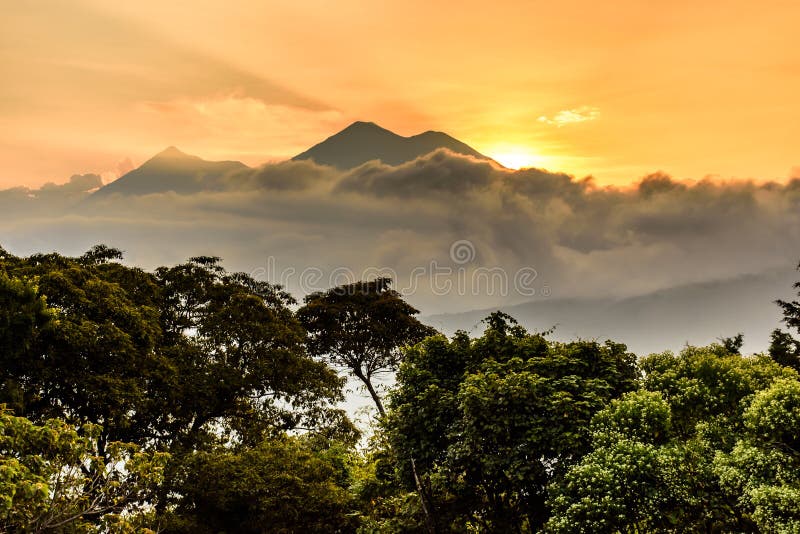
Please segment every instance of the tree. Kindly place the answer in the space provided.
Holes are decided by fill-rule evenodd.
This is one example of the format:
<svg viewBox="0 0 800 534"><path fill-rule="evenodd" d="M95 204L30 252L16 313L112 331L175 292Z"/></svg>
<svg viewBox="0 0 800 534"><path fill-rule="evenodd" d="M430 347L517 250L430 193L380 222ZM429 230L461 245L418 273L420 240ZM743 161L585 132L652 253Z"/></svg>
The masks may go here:
<svg viewBox="0 0 800 534"><path fill-rule="evenodd" d="M776 303L782 308L784 316L784 321L789 327L800 330L800 304L797 300L789 301L777 300ZM800 290L800 282L796 282L793 287L796 289ZM800 270L800 265L798 265L798 270ZM800 296L800 291L797 295Z"/></svg>
<svg viewBox="0 0 800 534"><path fill-rule="evenodd" d="M794 375L792 371L779 366L769 358L761 355L746 357L730 352L723 346L715 344L708 347L688 347L679 354L668 352L648 356L639 363L644 373L643 388L661 393L670 405L673 433L680 438L689 438L697 434L698 424L705 424L704 430L710 438L712 430L720 445L732 446L731 435L742 428L742 400L769 386L777 378Z"/></svg>
<svg viewBox="0 0 800 534"><path fill-rule="evenodd" d="M779 329L775 329L771 334L769 352L770 357L780 364L794 369L800 371L800 341L793 338L790 334Z"/></svg>
<svg viewBox="0 0 800 534"><path fill-rule="evenodd" d="M34 321L26 343L15 352L4 351L2 356L9 362L1 371L4 383L14 385L5 391L0 401L10 403L18 413L37 421L53 418L61 418L77 426L88 423L102 426L103 430L97 437L100 454L111 441L138 441L133 423L147 399L146 383L148 370L152 369L157 359L155 349L160 332L156 307L136 304L121 285L106 278L97 262L84 265L80 259L70 259L53 254L32 256L26 259L6 259L2 261L9 275L35 283L36 298L47 303L48 322ZM17 306L22 306L28 297L16 295Z"/></svg>
<svg viewBox="0 0 800 534"><path fill-rule="evenodd" d="M745 430L749 401L777 381L797 375L766 357L744 357L718 344L703 348L688 347L679 355L668 353L652 355L642 360L641 367L645 374L641 390L614 401L592 419L592 450L569 470L563 479L550 485L550 502L553 514L546 528L554 532L586 532L609 531L627 532L678 531L706 532L751 531L757 529L749 511L738 502L734 491L724 491L715 457L725 456L735 449L737 440Z"/></svg>
<svg viewBox="0 0 800 534"><path fill-rule="evenodd" d="M348 453L346 449L334 446L319 450L305 439L285 436L264 441L254 447L235 451L219 450L195 453L184 465L176 488L184 496L167 525L167 532L182 533L213 534L232 530L242 534L258 534L266 532L349 532L355 529L355 508L348 490L351 482Z"/></svg>
<svg viewBox="0 0 800 534"><path fill-rule="evenodd" d="M124 442L172 454L165 471L166 482L148 499L162 513L183 497L171 489L183 461L198 450L216 450L221 446L253 447L267 439L295 430L352 443L358 433L343 411L331 405L342 398L343 380L324 363L314 360L305 350L305 332L289 307L295 301L277 286L257 281L245 274L224 271L217 258L200 257L173 267L161 267L152 274L117 262L120 252L100 246L75 259L53 254L17 258L5 253L0 258L0 361L0 401L12 404L16 412L39 424L56 417L77 428L88 424L99 430L90 435L98 456L112 459L111 443Z"/></svg>
<svg viewBox="0 0 800 534"><path fill-rule="evenodd" d="M256 280L243 273L228 273L219 264L219 258L199 257L181 265L156 269L155 275L160 291L160 319L163 338L161 351L168 356L169 366L164 371L150 412L172 415L169 422L159 420L164 438L177 438L185 449L230 438L254 444L260 442L266 433L302 428L319 429L334 427L348 435L356 431L339 410L331 408L330 403L341 400L343 382L328 366L311 358L305 351L305 331L288 306L295 301L277 286Z"/></svg>
<svg viewBox="0 0 800 534"><path fill-rule="evenodd" d="M3 360L0 402L10 402L20 414L39 420L57 416L78 425L85 423L103 425L99 446L108 441L146 442L167 448L177 444L189 449L220 438L259 441L266 431L337 426L344 432L353 432L340 411L329 406L341 398L342 381L330 368L308 356L304 349L305 333L289 307L295 301L277 286L255 280L243 273L227 273L216 258L200 257L174 267L160 267L154 274L114 262L122 253L100 245L77 259L54 254L17 258L6 255L0 261L7 274L0 274L0 298L4 304L0 317L0 356Z"/></svg>
<svg viewBox="0 0 800 534"><path fill-rule="evenodd" d="M738 333L732 337L728 337L720 338L720 343L725 349L727 351L732 354L741 354L741 349L743 345L744 341L744 337L742 333Z"/></svg>
<svg viewBox="0 0 800 534"><path fill-rule="evenodd" d="M668 445L671 428L671 414L669 405L658 392L638 391L627 394L596 414L592 421L593 450L567 471L564 478L551 486L550 504L553 514L546 527L549 532L639 532L670 531L680 526L671 508L676 495L685 493L681 477L690 473L674 473L675 465L679 466L686 451Z"/></svg>
<svg viewBox="0 0 800 534"><path fill-rule="evenodd" d="M771 357L781 364L795 369L800 371L800 341L796 340L788 333L784 332L780 329L776 329L772 332L769 353ZM800 303L796 300L789 301L777 300L776 303L782 309L783 315L783 322L791 328L800 331ZM794 283L794 288L800 290L800 282ZM800 270L800 264L797 269Z"/></svg>
<svg viewBox="0 0 800 534"><path fill-rule="evenodd" d="M529 334L505 314L497 313L487 318L488 328L482 337L471 341L463 332L448 340L441 336L430 338L409 350L397 376L398 386L392 394L385 430L397 463L397 479L410 491L414 486L411 458L425 482L422 490L430 494L440 529L503 531L537 530L547 519L546 494L548 484L563 473L586 452L590 445L589 420L610 400L636 387L635 359L622 344L587 342L562 343L548 342L542 334Z"/></svg>
<svg viewBox="0 0 800 534"><path fill-rule="evenodd" d="M144 526L154 526L152 515L143 500L162 479L164 466L169 457L164 454L143 452L135 444L111 442L103 455L98 454L96 437L102 430L97 426L87 425L77 430L58 420L49 420L39 426L24 418L13 416L4 409L0 411L0 531L25 533L46 532L149 532Z"/></svg>
<svg viewBox="0 0 800 534"><path fill-rule="evenodd" d="M28 367L42 364L28 360L29 351L37 344L40 332L51 327L55 314L47 307L45 299L39 294L36 285L30 280L10 277L0 269L0 398L14 409L20 410L26 403L25 395L28 391L27 379L42 372L40 368L32 372Z"/></svg>
<svg viewBox="0 0 800 534"><path fill-rule="evenodd" d="M759 529L764 532L800 532L800 423L800 381L795 377L778 380L768 388L757 393L744 411L745 433L730 452L719 452L714 460L714 466L723 487L754 520Z"/></svg>
<svg viewBox="0 0 800 534"><path fill-rule="evenodd" d="M334 365L346 368L365 385L381 416L385 416L385 409L373 382L374 378L384 373L395 371L402 359L402 349L434 334L436 330L422 324L414 316L419 312L404 301L398 292L391 290L391 279L379 278L375 280L342 286L323 292L314 293L305 297L305 304L298 312L298 317L309 333L308 346L312 354L326 359Z"/></svg>

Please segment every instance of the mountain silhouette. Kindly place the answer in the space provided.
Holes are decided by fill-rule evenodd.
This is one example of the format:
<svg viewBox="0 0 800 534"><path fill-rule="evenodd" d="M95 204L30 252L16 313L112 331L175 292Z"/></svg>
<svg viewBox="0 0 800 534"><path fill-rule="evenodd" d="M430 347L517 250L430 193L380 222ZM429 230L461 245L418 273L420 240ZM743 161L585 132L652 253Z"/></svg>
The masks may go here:
<svg viewBox="0 0 800 534"><path fill-rule="evenodd" d="M173 191L180 194L187 194L205 190L217 189L223 178L230 173L248 168L243 163L236 161L207 161L195 156L186 154L174 147L170 146L134 170L96 191L93 196L100 197L113 194L128 195L141 195Z"/></svg>
<svg viewBox="0 0 800 534"><path fill-rule="evenodd" d="M312 160L319 164L329 165L341 169L350 169L372 160L379 160L388 165L397 165L410 161L439 149L447 149L456 153L466 155L485 160L491 160L464 143L442 132L429 131L409 137L400 136L371 122L359 122L352 124L343 130L293 158L293 160Z"/></svg>
<svg viewBox="0 0 800 534"><path fill-rule="evenodd" d="M319 164L328 165L341 169L350 169L369 161L379 160L388 165L400 165L439 149L443 149L484 160L492 160L467 145L444 133L431 131L408 137L403 137L370 122L355 122L343 130L291 159L294 160L312 160ZM111 195L142 195L169 192L188 194L221 188L225 176L249 168L239 161L208 161L182 152L174 146L170 146L147 161L139 167L93 193L92 198L99 198Z"/></svg>

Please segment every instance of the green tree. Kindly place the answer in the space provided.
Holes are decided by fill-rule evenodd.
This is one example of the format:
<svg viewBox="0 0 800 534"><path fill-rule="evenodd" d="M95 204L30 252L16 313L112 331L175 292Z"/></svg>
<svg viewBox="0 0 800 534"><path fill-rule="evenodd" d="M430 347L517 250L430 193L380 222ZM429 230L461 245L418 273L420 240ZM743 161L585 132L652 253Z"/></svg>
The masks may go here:
<svg viewBox="0 0 800 534"><path fill-rule="evenodd" d="M670 352L654 354L642 359L640 366L644 373L642 385L646 390L660 392L670 405L673 433L680 438L689 438L697 434L699 423L704 423L704 432L718 441L719 445L732 446L735 433L743 428L741 400L769 386L777 378L794 375L792 371L775 364L770 358L760 355L748 357L729 352L724 346L714 344L708 347L688 347L677 355Z"/></svg>
<svg viewBox="0 0 800 534"><path fill-rule="evenodd" d="M562 343L548 342L541 334L529 334L509 317L498 312L487 319L488 327L482 338L471 340L462 332L449 341L442 337L430 338L409 350L397 376L398 386L391 396L391 409L386 422L386 432L397 462L397 480L409 490L413 489L412 457L425 481L423 488L434 505L439 528L463 530L469 528L492 531L535 530L547 520L546 487L584 454L590 445L589 420L611 399L636 387L635 359L621 344L586 342Z"/></svg>
<svg viewBox="0 0 800 534"><path fill-rule="evenodd" d="M107 441L147 442L167 447L177 444L189 449L218 439L259 440L266 431L333 426L345 432L353 432L340 411L330 408L330 403L341 399L342 382L330 368L305 354L305 332L289 308L294 301L277 286L257 281L245 274L225 272L217 258L195 258L182 265L158 268L153 274L112 261L120 257L120 252L100 245L77 259L52 254L18 258L5 254L0 265L8 273L0 278L0 299L4 299L4 315L0 317L0 343L4 343L1 400L13 404L19 413L34 418L60 417L76 424L90 423L104 426L99 448Z"/></svg>
<svg viewBox="0 0 800 534"><path fill-rule="evenodd" d="M155 307L136 305L120 285L103 277L99 269L82 263L80 259L69 259L53 254L35 256L25 259L5 259L0 261L11 276L24 280L31 280L38 299L47 303L50 320L44 323L36 320L34 329L25 336L30 340L17 351L4 351L2 357L9 362L1 371L4 384L14 384L5 390L0 401L9 403L19 414L38 420L62 418L77 426L86 423L101 425L104 431L97 436L100 453L104 452L106 444L112 441L137 441L132 424L147 396L145 378L155 359L155 347L159 335L158 316ZM17 306L24 305L28 297L16 295ZM6 328L0 325L4 332L14 331L13 326Z"/></svg>
<svg viewBox="0 0 800 534"><path fill-rule="evenodd" d="M771 334L769 352L770 355L774 360L782 365L793 368L800 371L800 342L793 338L790 334L779 329L775 329Z"/></svg>
<svg viewBox="0 0 800 534"><path fill-rule="evenodd" d="M772 333L769 353L771 357L781 364L795 369L800 371L800 342L794 338L788 333L776 328ZM784 316L783 321L788 327L800 332L800 303L796 300L789 301L777 300L776 303L782 310ZM794 283L794 288L800 290L800 282ZM800 264L797 269L800 270Z"/></svg>
<svg viewBox="0 0 800 534"><path fill-rule="evenodd" d="M744 341L744 337L742 333L738 333L732 337L725 337L720 339L720 343L725 349L727 351L732 354L741 354L741 349L743 345Z"/></svg>
<svg viewBox="0 0 800 534"><path fill-rule="evenodd" d="M26 533L51 532L150 532L145 526L154 526L152 512L143 500L162 479L164 466L168 458L165 454L143 452L134 444L114 442L108 444L105 454L98 454L96 437L102 430L97 426L87 425L77 431L60 420L49 420L39 426L22 417L14 417L3 408L0 412L0 531Z"/></svg>
<svg viewBox="0 0 800 534"><path fill-rule="evenodd" d="M420 498L420 489L411 490L398 483L395 471L397 460L383 433L377 433L372 436L369 448L354 466L352 491L360 509L359 526L359 533L364 534L420 532L427 528L425 511Z"/></svg>
<svg viewBox="0 0 800 534"><path fill-rule="evenodd" d="M753 395L768 388L776 381L796 374L764 356L746 357L731 352L720 344L702 348L689 347L679 355L668 353L650 355L641 361L643 390L625 396L598 413L592 420L592 450L559 481L555 481L550 487L550 505L554 513L546 528L554 532L753 531L756 527L750 514L729 491L723 490L714 457L732 450L745 428L745 409Z"/></svg>
<svg viewBox="0 0 800 534"><path fill-rule="evenodd" d="M669 512L676 492L683 493L680 476L674 473L675 462L680 462L683 451L668 445L671 434L671 414L669 405L658 392L638 391L627 394L596 414L592 421L593 450L568 471L563 479L552 485L550 503L553 514L545 530L553 532L647 532L680 529L675 516Z"/></svg>
<svg viewBox="0 0 800 534"><path fill-rule="evenodd" d="M31 370L30 367L40 367L43 362L30 360L31 350L38 342L39 335L42 330L50 328L55 314L47 308L46 301L38 292L36 285L29 280L10 277L0 269L0 398L12 408L20 411L26 403L25 395L29 392L26 382L31 376L41 374L41 369Z"/></svg>
<svg viewBox="0 0 800 534"><path fill-rule="evenodd" d="M391 278L380 278L371 281L340 286L324 292L313 293L305 298L305 304L298 312L298 317L308 331L308 347L313 355L324 358L335 366L345 368L363 383L373 400L381 416L386 415L383 403L373 381L379 375L395 371L402 359L402 349L434 334L435 330L419 322L414 316L419 312L404 301L399 293L391 289Z"/></svg>
<svg viewBox="0 0 800 534"><path fill-rule="evenodd" d="M723 487L733 499L737 499L740 506L750 514L762 532L800 533L800 431L800 382L795 378L786 378L774 382L771 387L756 394L744 412L745 433L730 452L718 452L713 465Z"/></svg>
<svg viewBox="0 0 800 534"><path fill-rule="evenodd" d="M342 398L342 381L331 368L306 354L304 329L289 308L295 301L278 287L254 279L246 274L225 272L217 258L200 257L173 267L162 267L151 273L119 263L120 252L100 245L77 259L52 254L18 258L5 253L0 258L0 342L2 346L0 376L0 401L12 404L16 412L40 424L55 416L78 428L90 423L100 430L91 434L98 456L111 460L110 444L117 442L135 443L150 450L168 451L172 455L157 493L146 497L162 514L184 498L172 488L185 460L198 450L217 450L221 446L252 447L288 431L307 432L317 437L353 443L357 432L342 410L331 405Z"/></svg>
<svg viewBox="0 0 800 534"><path fill-rule="evenodd" d="M347 449L335 446L318 449L303 438L280 437L264 441L254 447L235 451L219 450L195 453L183 466L176 490L184 495L165 531L177 533L213 534L233 531L243 534L257 534L270 532L352 532L355 528L356 510L349 491L351 482L349 453Z"/></svg>
<svg viewBox="0 0 800 534"><path fill-rule="evenodd" d="M171 420L162 426L165 438L178 437L183 446L190 448L222 438L258 443L267 433L298 428L315 429L326 428L351 434L355 431L341 411L330 407L330 403L341 400L343 381L326 365L311 358L305 351L305 331L289 307L295 301L277 286L256 280L243 273L228 273L219 264L219 258L199 257L174 267L157 269L155 274L160 291L161 328L163 332L161 351L168 357L169 366L164 369L159 386L160 396L154 399L151 413L171 414Z"/></svg>

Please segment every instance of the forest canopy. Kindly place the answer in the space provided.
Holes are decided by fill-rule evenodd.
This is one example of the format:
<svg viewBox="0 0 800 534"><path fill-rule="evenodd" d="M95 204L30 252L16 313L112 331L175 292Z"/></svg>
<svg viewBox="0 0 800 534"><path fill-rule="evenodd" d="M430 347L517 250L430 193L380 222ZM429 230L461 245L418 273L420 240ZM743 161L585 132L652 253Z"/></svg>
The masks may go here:
<svg viewBox="0 0 800 534"><path fill-rule="evenodd" d="M800 532L800 352L800 303L780 301L788 331L775 329L769 354L740 355L741 337L735 336L706 347L687 347L679 353L632 354L621 341L552 341L549 332L529 332L500 311L489 316L479 338L460 332L449 338L424 325L387 278L362 282L307 296L302 305L280 287L224 268L219 257L202 257L148 271L123 263L122 252L101 245L76 258L48 253L19 258L0 249L0 532L154 532L177 533L360 532ZM347 377L362 381L376 408L371 429L357 429L342 406ZM395 376L387 395L372 386L380 373Z"/></svg>

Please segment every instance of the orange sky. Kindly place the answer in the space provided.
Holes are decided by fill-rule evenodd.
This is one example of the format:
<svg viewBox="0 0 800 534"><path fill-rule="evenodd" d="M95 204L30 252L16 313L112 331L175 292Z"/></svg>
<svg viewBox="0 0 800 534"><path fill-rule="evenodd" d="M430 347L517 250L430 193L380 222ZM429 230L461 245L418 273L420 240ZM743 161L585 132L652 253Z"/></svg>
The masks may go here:
<svg viewBox="0 0 800 534"><path fill-rule="evenodd" d="M503 161L596 176L600 183L626 183L661 169L679 178L700 178L710 174L736 178L786 179L800 163L800 47L797 42L800 1L633 1L601 2L584 0L538 1L311 0L307 1L217 0L110 2L103 0L41 0L6 3L0 23L0 187L64 181L73 173L97 172L110 179L170 144L208 159L239 159L249 164L290 157L355 120L371 120L406 136L430 129L442 130Z"/></svg>

